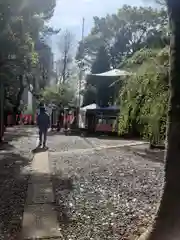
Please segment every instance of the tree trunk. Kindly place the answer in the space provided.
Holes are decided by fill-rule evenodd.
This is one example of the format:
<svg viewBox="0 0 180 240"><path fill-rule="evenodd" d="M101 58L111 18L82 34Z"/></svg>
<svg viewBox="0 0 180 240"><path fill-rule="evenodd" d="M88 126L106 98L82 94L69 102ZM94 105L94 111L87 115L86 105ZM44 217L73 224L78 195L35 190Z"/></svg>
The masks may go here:
<svg viewBox="0 0 180 240"><path fill-rule="evenodd" d="M171 30L170 55L170 76L169 80L170 86L170 95L168 116L167 135L167 150L165 158L166 162L165 167L165 180L164 189L158 212L152 230L147 231L146 235L140 237L140 240L176 240L180 239L180 0L167 0L169 17Z"/></svg>
<svg viewBox="0 0 180 240"><path fill-rule="evenodd" d="M3 139L4 133L4 86L3 81L4 80L0 79L0 142L2 142L4 138Z"/></svg>
<svg viewBox="0 0 180 240"><path fill-rule="evenodd" d="M67 61L67 52L65 52L64 55L63 64L62 77L62 83L64 84L66 80L66 75Z"/></svg>
<svg viewBox="0 0 180 240"><path fill-rule="evenodd" d="M20 84L20 88L18 93L17 96L16 102L13 108L13 116L14 124L17 125L18 125L18 120L20 116L19 116L20 114L19 109L22 96L22 95L24 91L24 87L25 89L23 82L23 75L20 75L19 78ZM16 116L18 115L18 117L16 120Z"/></svg>

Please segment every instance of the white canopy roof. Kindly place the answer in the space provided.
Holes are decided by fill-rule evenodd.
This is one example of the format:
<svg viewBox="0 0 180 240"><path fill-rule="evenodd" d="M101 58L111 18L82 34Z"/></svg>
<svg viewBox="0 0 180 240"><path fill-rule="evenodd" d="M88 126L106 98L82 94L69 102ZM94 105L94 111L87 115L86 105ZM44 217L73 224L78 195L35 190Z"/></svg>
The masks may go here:
<svg viewBox="0 0 180 240"><path fill-rule="evenodd" d="M111 70L103 73L95 74L89 74L93 76L109 77L115 77L124 76L128 76L132 74L124 70L117 69L113 69Z"/></svg>
<svg viewBox="0 0 180 240"><path fill-rule="evenodd" d="M85 111L89 109L95 109L100 107L96 104L91 104L89 105L88 105L80 109L80 110L84 110Z"/></svg>

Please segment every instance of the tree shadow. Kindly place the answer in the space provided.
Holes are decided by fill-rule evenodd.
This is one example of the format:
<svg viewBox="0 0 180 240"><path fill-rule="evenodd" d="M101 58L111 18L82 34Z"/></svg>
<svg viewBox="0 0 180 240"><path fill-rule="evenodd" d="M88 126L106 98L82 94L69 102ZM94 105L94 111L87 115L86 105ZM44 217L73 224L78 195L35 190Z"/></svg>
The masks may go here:
<svg viewBox="0 0 180 240"><path fill-rule="evenodd" d="M34 174L30 172L30 168L32 160L32 158L27 158L15 153L9 152L0 153L0 204L1 208L0 221L0 239L11 239L16 240L20 239L22 231L23 213L24 213L25 205L29 203L27 203L28 186L33 183L36 187L40 183L51 182L52 180L53 186L54 198L54 202L51 203L54 207L56 211L59 224L63 232L63 226L67 226L71 222L69 212L68 206L67 202L68 196L73 189L73 183L72 179L67 178L63 178L57 175L47 174L42 173ZM32 202L32 205L36 205L38 210L40 205ZM30 208L30 214L33 215L33 209L35 208ZM46 185L44 190L43 188L43 192L47 192ZM40 203L45 205L45 202Z"/></svg>
<svg viewBox="0 0 180 240"><path fill-rule="evenodd" d="M31 135L32 135L32 131L30 130L35 129L30 126L26 126L22 125L18 126L20 125L12 127L7 127L5 132L4 135L4 142L6 143L11 141L16 140L22 137L27 137Z"/></svg>
<svg viewBox="0 0 180 240"><path fill-rule="evenodd" d="M26 215L30 216L30 222L27 223L22 230L19 235L22 239L27 238L27 233L33 234L35 235L33 239L36 237L38 238L47 239L54 238L51 235L51 229L53 233L54 230L59 231L60 235L64 235L65 231L71 222L71 218L70 213L67 202L68 202L68 196L73 188L73 184L72 179L66 178L62 178L56 175L44 174L32 174L29 180L29 189L32 184L37 187L37 186L45 183L43 193L45 196L49 189L48 188L49 184L47 184L51 179L53 187L54 201L49 201L47 197L45 201L43 199L39 202L40 198L37 202L28 202L28 208L26 208ZM49 213L45 210L47 206L52 207L56 212L57 222L54 222L53 215L49 214L48 216L48 227L47 224L47 218L44 222L44 217L47 217L46 213ZM36 236L36 231L37 229L34 223L38 220L38 229L45 230L43 234L48 234L43 236ZM56 225L58 222L58 226ZM33 229L34 227L34 231L32 231ZM28 194L32 195L31 193Z"/></svg>
<svg viewBox="0 0 180 240"><path fill-rule="evenodd" d="M118 136L118 134L113 132L108 133L104 132L93 132L93 133L86 131L88 130L83 130L77 129L75 130L73 129L71 130L69 135L75 136L79 136L83 138L93 138L105 140L118 140L116 141L122 140L133 141L131 140L137 141L141 140L141 141L143 140L139 137L133 136L134 135L129 135L125 134L127 135Z"/></svg>
<svg viewBox="0 0 180 240"><path fill-rule="evenodd" d="M57 215L58 220L61 225L66 226L72 222L71 220L70 213L68 207L68 196L73 189L73 180L70 178L63 178L56 176L58 175L53 175L55 176L52 176L53 190L54 194L55 202L56 207Z"/></svg>
<svg viewBox="0 0 180 240"><path fill-rule="evenodd" d="M9 142L4 142L0 143L0 152L3 151L10 151L14 149L14 146L13 145L8 143Z"/></svg>
<svg viewBox="0 0 180 240"><path fill-rule="evenodd" d="M29 174L22 174L22 169L30 164L32 159L30 159L23 157L19 154L15 154L11 152L0 153L0 198L1 213L0 216L0 239L18 239L16 234L20 231L22 222L22 218L26 196L28 184L28 180Z"/></svg>
<svg viewBox="0 0 180 240"><path fill-rule="evenodd" d="M164 160L165 150L155 149L151 150L153 149L143 148L139 148L138 146L136 147L128 147L126 148L130 151L133 151L133 153L149 161L164 163Z"/></svg>
<svg viewBox="0 0 180 240"><path fill-rule="evenodd" d="M118 140L116 141L123 140L131 141L134 140L136 141L141 140L142 142L142 139L138 137L123 135L125 136L119 136L115 133L106 133L100 132L97 132L93 133L82 133L81 136L84 137L93 138L105 140Z"/></svg>
<svg viewBox="0 0 180 240"><path fill-rule="evenodd" d="M12 151L15 147L11 142L15 140L17 140L24 137L30 137L32 134L32 127L28 126L29 127L19 126L16 126L12 127L7 127L7 128L4 134L4 139L0 144L0 152L3 151Z"/></svg>

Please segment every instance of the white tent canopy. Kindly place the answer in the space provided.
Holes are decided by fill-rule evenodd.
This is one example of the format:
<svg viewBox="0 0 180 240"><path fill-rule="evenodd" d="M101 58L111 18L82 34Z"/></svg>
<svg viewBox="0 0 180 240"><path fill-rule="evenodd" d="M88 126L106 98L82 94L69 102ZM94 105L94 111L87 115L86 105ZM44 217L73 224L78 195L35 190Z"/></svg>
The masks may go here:
<svg viewBox="0 0 180 240"><path fill-rule="evenodd" d="M100 107L96 104L95 103L88 105L84 107L80 108L80 110L86 111L87 110L99 108Z"/></svg>
<svg viewBox="0 0 180 240"><path fill-rule="evenodd" d="M124 70L117 69L113 69L111 70L103 73L95 74L88 74L93 76L108 77L113 77L128 76L132 74Z"/></svg>
<svg viewBox="0 0 180 240"><path fill-rule="evenodd" d="M84 107L80 108L78 119L78 124L79 128L85 129L86 127L86 120L87 122L86 118L86 114L87 110L96 109L100 107L98 105L94 103L95 104L91 104Z"/></svg>

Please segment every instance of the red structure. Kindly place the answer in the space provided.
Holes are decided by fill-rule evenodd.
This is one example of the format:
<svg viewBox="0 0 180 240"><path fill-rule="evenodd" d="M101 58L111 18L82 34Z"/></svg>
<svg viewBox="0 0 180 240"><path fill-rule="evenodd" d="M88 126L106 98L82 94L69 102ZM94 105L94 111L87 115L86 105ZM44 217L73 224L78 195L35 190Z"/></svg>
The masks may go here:
<svg viewBox="0 0 180 240"><path fill-rule="evenodd" d="M16 116L16 121L19 117L19 123L17 124L31 125L32 123L33 121L35 125L36 124L36 120L37 116L35 116L34 122L33 120L32 122L33 118L31 114L21 114L20 117L17 115ZM63 121L64 123L69 122L71 124L73 122L74 118L74 114L65 114L63 117ZM14 122L13 119L13 115L8 115L7 120L7 125L9 126L13 126ZM57 121L59 120L58 118Z"/></svg>

